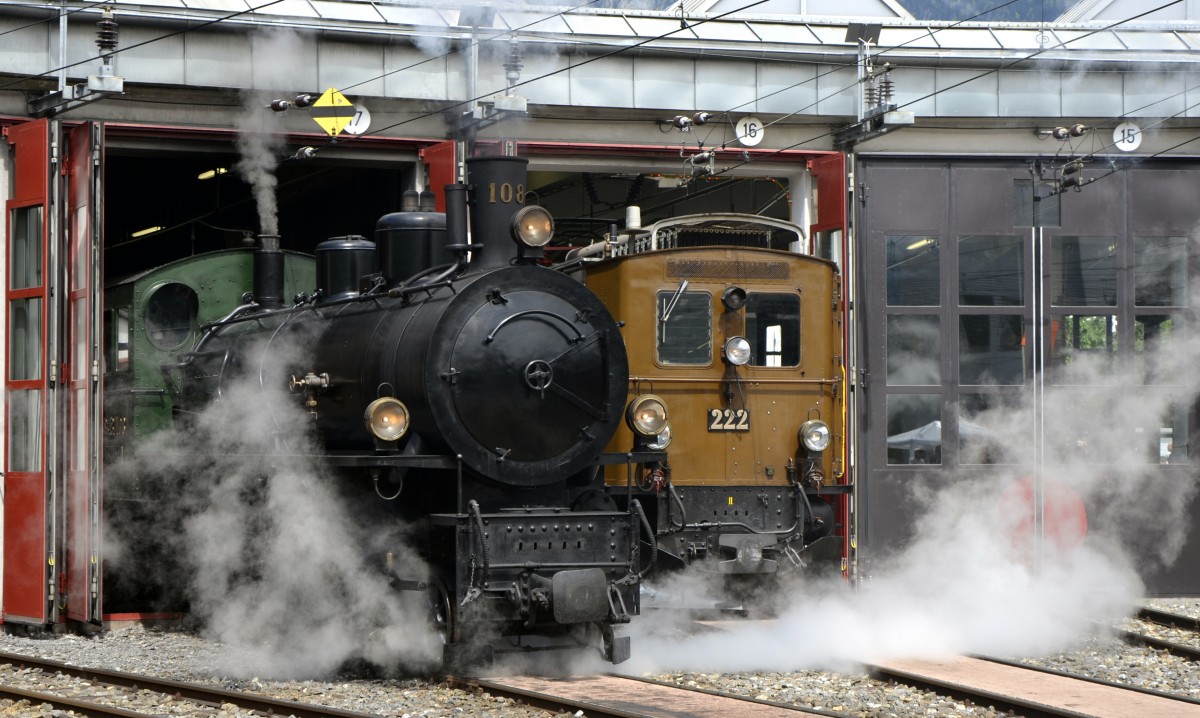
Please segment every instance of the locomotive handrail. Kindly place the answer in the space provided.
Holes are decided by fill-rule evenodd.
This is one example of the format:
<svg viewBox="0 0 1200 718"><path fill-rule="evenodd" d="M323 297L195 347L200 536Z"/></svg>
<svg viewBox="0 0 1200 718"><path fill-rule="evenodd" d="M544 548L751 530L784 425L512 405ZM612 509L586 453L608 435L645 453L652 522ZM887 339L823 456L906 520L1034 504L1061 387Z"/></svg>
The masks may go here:
<svg viewBox="0 0 1200 718"><path fill-rule="evenodd" d="M582 332L568 320L560 315L548 310L540 309L530 309L515 313L501 320L488 336L484 343L491 343L500 329L510 322L525 316L533 314L542 315L559 320L574 332L576 337L572 342L578 342L583 340Z"/></svg>
<svg viewBox="0 0 1200 718"><path fill-rule="evenodd" d="M841 378L760 378L754 377L743 379L747 384L816 384L821 385L841 383ZM655 377L630 375L629 379L631 383L642 382L682 383L689 382L708 382L721 381L722 378L710 376L694 377L659 376Z"/></svg>

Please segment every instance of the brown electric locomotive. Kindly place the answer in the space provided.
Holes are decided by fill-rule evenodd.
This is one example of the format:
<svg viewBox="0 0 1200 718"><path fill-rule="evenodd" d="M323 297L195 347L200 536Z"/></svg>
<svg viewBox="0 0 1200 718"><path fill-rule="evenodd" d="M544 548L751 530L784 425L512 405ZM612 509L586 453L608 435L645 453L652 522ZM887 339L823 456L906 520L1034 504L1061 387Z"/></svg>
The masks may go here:
<svg viewBox="0 0 1200 718"><path fill-rule="evenodd" d="M631 488L624 468L610 467L605 482L618 504L623 493L642 493L657 534L657 567L693 567L727 576L782 574L803 569L841 570L846 547L844 519L847 499L842 307L839 270L833 262L805 254L805 235L795 224L749 215L696 215L665 220L643 230L636 228L576 253L588 285L623 325L630 367L629 404L626 420L609 445L613 452L636 446L668 451L670 464L642 466Z"/></svg>

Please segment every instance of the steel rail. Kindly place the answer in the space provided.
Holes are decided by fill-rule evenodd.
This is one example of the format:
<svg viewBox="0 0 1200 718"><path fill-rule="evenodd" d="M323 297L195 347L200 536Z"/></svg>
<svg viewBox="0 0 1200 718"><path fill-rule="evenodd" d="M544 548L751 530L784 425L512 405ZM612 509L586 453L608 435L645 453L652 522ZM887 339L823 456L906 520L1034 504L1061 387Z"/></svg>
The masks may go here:
<svg viewBox="0 0 1200 718"><path fill-rule="evenodd" d="M128 709L104 705L92 702L69 698L57 695L25 690L10 686L0 684L0 699L7 699L15 702L28 701L35 707L46 704L55 709L70 711L94 718L153 718L154 714L136 712Z"/></svg>
<svg viewBox="0 0 1200 718"><path fill-rule="evenodd" d="M243 692L203 686L138 674L72 665L56 661L15 654L0 652L0 662L20 667L40 670L127 688L148 690L208 705L228 703L247 710L269 715L291 715L297 718L380 718L376 715L323 706L300 703Z"/></svg>
<svg viewBox="0 0 1200 718"><path fill-rule="evenodd" d="M1118 636L1127 643L1144 646L1152 649L1165 651L1173 655L1192 661L1200 661L1200 647L1159 639L1132 631L1119 631Z"/></svg>
<svg viewBox="0 0 1200 718"><path fill-rule="evenodd" d="M1137 618L1152 623L1196 632L1200 632L1200 619L1176 614L1148 607L1144 607L1138 610Z"/></svg>

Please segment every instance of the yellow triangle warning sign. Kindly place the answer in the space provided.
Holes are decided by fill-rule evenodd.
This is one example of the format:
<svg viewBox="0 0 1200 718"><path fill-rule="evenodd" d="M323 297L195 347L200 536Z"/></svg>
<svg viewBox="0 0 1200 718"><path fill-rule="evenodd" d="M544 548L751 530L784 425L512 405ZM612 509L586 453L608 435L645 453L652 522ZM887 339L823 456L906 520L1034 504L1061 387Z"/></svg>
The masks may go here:
<svg viewBox="0 0 1200 718"><path fill-rule="evenodd" d="M313 119L331 136L335 136L342 132L352 121L356 112L354 105L338 90L331 87L313 104L311 111Z"/></svg>

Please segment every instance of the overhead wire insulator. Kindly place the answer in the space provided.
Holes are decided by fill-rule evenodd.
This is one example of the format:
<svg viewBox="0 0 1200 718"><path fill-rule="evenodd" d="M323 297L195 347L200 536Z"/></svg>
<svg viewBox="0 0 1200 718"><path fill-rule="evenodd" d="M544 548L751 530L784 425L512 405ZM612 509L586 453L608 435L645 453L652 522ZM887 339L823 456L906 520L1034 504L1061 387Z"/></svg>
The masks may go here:
<svg viewBox="0 0 1200 718"><path fill-rule="evenodd" d="M895 83L889 76L885 76L879 83L878 99L880 104L889 104L893 100Z"/></svg>
<svg viewBox="0 0 1200 718"><path fill-rule="evenodd" d="M118 48L119 25L113 18L113 14L111 6L104 6L102 17L97 23L98 28L96 43L100 50L102 56L108 57Z"/></svg>
<svg viewBox="0 0 1200 718"><path fill-rule="evenodd" d="M521 49L517 39L514 36L510 41L508 58L504 64L505 72L505 76L509 86L512 87L520 79L520 72L523 68Z"/></svg>
<svg viewBox="0 0 1200 718"><path fill-rule="evenodd" d="M292 105L297 108L305 108L310 106L318 99L318 96L310 94L298 94L292 102Z"/></svg>
<svg viewBox="0 0 1200 718"><path fill-rule="evenodd" d="M697 112L690 118L695 125L703 125L708 123L713 117L713 113L703 112Z"/></svg>

